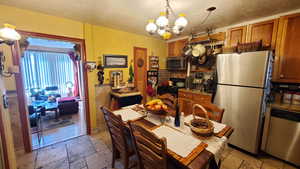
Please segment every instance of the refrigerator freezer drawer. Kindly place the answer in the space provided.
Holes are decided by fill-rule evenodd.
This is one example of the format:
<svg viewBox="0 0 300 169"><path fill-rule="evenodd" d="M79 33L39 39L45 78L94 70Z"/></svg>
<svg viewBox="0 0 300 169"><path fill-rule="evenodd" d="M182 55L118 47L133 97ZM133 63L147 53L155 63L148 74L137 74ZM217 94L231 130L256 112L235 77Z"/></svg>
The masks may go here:
<svg viewBox="0 0 300 169"><path fill-rule="evenodd" d="M267 71L269 60L269 51L260 51L258 52L249 52L240 54L236 53L230 54L222 54L218 55L217 59L218 81L219 84L226 84L244 86L250 86L264 88L267 75Z"/></svg>
<svg viewBox="0 0 300 169"><path fill-rule="evenodd" d="M268 137L266 147L266 152L281 159L288 161L297 165L300 166L300 122L290 120L282 118L271 116L270 121L270 127L268 133Z"/></svg>
<svg viewBox="0 0 300 169"><path fill-rule="evenodd" d="M243 87L224 85L218 85L217 89L217 93L214 102L216 104L220 107L225 109L223 120L222 122L231 126L235 129L232 135L229 140L229 143L254 154L258 153L259 140L260 142L262 116L261 112L261 108L264 91L259 88L253 88Z"/></svg>

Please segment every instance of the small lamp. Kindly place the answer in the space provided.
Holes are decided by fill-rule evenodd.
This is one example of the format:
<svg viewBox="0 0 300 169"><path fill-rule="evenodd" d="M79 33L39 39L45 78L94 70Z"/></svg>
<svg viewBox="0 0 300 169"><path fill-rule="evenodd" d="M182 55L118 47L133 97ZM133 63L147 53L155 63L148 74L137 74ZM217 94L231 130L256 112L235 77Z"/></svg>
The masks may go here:
<svg viewBox="0 0 300 169"><path fill-rule="evenodd" d="M21 39L21 35L15 30L16 27L12 25L8 24L4 24L4 27L0 29L0 44L3 43L7 43L5 44L12 45L13 43L13 41L19 40Z"/></svg>

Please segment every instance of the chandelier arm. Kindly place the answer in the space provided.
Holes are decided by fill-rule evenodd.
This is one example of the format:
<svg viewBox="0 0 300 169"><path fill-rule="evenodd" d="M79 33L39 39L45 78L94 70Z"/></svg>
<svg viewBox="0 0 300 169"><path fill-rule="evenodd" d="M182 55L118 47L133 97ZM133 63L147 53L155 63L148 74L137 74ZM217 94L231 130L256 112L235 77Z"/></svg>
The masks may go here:
<svg viewBox="0 0 300 169"><path fill-rule="evenodd" d="M166 9L169 16L170 12L173 16L174 17L176 17L176 15L170 4L170 1L168 0L166 0Z"/></svg>

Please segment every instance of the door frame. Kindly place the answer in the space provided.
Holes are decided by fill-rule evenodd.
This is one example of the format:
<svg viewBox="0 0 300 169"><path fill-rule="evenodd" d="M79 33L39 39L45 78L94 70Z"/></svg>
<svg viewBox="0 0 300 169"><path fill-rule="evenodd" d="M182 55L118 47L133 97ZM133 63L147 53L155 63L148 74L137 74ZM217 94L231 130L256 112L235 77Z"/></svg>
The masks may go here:
<svg viewBox="0 0 300 169"><path fill-rule="evenodd" d="M21 56L19 44L17 41L12 47L12 53L13 65L18 67L20 71L19 73L15 74L15 77L18 102L19 107L20 119L22 127L22 131L24 147L25 152L31 152L32 150L32 145L30 137L29 124L29 119L26 108L25 99L25 94L22 73L21 74L21 69L20 60ZM68 37L48 34L32 32L20 30L16 30L22 35L20 36L26 36L56 40L66 41L71 42L77 44L79 44L81 48L81 54L83 63L85 63L87 58L86 55L86 50L85 41L84 39ZM89 102L88 81L88 77L87 70L83 69L84 88L85 104L85 112L86 124L87 134L90 135L91 133L91 128L90 113Z"/></svg>
<svg viewBox="0 0 300 169"><path fill-rule="evenodd" d="M2 111L0 108L0 138L1 142L2 146L1 144L3 151L2 151L4 166L6 169L10 169L10 165L8 155L7 145L5 133L5 129L3 123Z"/></svg>
<svg viewBox="0 0 300 169"><path fill-rule="evenodd" d="M134 60L135 62L136 55L136 51L139 50L144 50L146 53L145 58L144 58L146 62L145 61L145 65L144 70L143 69L145 75L147 75L148 61L148 57L147 48L135 47L134 48ZM144 103L147 99L146 96L147 98L146 92L145 94L146 89L144 89L144 93L141 91L140 91L143 97L143 101ZM137 67L134 61L134 73L136 76ZM144 76L145 87L147 87L147 78L148 77ZM134 80L134 84L137 88L137 82L135 77Z"/></svg>

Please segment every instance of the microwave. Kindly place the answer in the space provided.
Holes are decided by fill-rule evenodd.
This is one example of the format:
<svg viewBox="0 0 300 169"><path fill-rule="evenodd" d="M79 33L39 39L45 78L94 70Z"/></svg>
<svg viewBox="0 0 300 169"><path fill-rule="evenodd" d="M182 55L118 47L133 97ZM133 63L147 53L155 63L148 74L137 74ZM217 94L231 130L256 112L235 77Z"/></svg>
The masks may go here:
<svg viewBox="0 0 300 169"><path fill-rule="evenodd" d="M182 57L168 57L167 60L167 69L170 70L186 70L186 58Z"/></svg>

